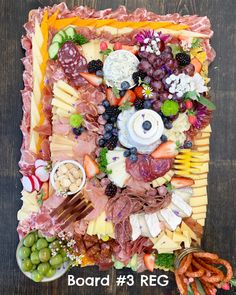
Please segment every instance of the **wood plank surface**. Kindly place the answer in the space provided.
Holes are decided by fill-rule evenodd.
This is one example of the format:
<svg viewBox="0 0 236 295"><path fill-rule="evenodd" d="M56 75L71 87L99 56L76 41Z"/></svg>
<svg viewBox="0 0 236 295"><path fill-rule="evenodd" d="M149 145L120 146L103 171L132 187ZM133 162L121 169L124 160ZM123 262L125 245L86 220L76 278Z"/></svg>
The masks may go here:
<svg viewBox="0 0 236 295"><path fill-rule="evenodd" d="M52 283L46 284L36 284L25 277L18 268L15 258L15 251L18 241L18 237L15 229L17 225L16 214L21 205L20 196L21 186L17 163L20 157L21 135L19 128L22 114L21 109L22 105L20 91L23 87L22 78L23 67L20 60L24 54L20 44L20 39L24 31L22 26L26 21L29 10L40 6L51 5L61 1L41 0L0 0L0 28L1 46L0 83L0 125L1 139L0 180L1 194L0 198L1 218L0 228L1 232L0 279L0 294L9 295L67 295L76 294L85 295L95 293L105 295L116 294L120 295L135 294L146 295L150 294L169 295L177 294L173 276L167 272L171 283L166 287L139 287L140 274L133 273L128 270L122 271L111 270L101 274L97 268L74 269L69 272L77 277L98 276L110 275L111 282L109 287L67 287L67 275ZM210 69L211 85L211 94L217 107L212 124L213 133L211 139L211 156L209 180L209 204L203 244L204 249L218 253L224 258L230 260L236 270L236 246L235 231L236 217L235 211L236 205L236 112L236 51L236 0L228 0L123 0L98 0L82 1L67 0L68 7L76 5L86 5L99 9L110 7L114 8L124 4L130 11L138 7L144 7L155 12L162 14L178 12L182 14L192 14L207 15L210 19L215 32L212 42L213 46L217 52L217 57ZM136 282L135 286L116 287L116 275L123 274L133 274Z"/></svg>

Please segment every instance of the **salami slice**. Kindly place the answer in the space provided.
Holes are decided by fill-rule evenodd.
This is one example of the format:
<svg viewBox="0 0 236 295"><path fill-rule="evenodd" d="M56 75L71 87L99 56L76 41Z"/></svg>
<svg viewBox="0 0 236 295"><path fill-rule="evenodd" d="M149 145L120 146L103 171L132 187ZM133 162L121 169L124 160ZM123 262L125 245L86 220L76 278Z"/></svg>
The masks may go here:
<svg viewBox="0 0 236 295"><path fill-rule="evenodd" d="M65 43L64 43L60 49L58 53L58 60L62 66L68 65L70 64L76 59L80 57L80 54L78 49L74 44L73 42L69 41Z"/></svg>
<svg viewBox="0 0 236 295"><path fill-rule="evenodd" d="M140 181L149 182L153 180L166 174L171 168L173 162L172 159L155 159L148 155L138 155L138 160L134 163L132 163L127 157L126 162L126 169L129 174L135 179Z"/></svg>

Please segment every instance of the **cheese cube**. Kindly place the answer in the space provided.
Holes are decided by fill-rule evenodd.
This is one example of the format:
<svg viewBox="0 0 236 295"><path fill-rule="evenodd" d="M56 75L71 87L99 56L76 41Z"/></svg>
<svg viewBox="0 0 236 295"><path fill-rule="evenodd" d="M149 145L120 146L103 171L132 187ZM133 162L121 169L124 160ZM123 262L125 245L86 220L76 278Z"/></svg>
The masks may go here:
<svg viewBox="0 0 236 295"><path fill-rule="evenodd" d="M204 139L200 138L202 139L195 139L194 141L194 145L199 146L209 146L209 141L210 143L209 138L202 138Z"/></svg>
<svg viewBox="0 0 236 295"><path fill-rule="evenodd" d="M207 173L203 173L199 174L192 174L190 177L196 181L196 180L207 179L208 177Z"/></svg>
<svg viewBox="0 0 236 295"><path fill-rule="evenodd" d="M76 98L80 97L79 96L77 91L71 86L62 80L59 80L56 84L57 88L58 87L65 92Z"/></svg>
<svg viewBox="0 0 236 295"><path fill-rule="evenodd" d="M185 230L184 229L183 234L185 237L184 244L185 248L189 248L191 245L191 240L192 242L191 237L189 231Z"/></svg>
<svg viewBox="0 0 236 295"><path fill-rule="evenodd" d="M206 212L201 212L203 213L196 213L192 215L192 218L196 220L201 219L205 219L206 217Z"/></svg>
<svg viewBox="0 0 236 295"><path fill-rule="evenodd" d="M198 219L197 221L200 225L205 226L205 219Z"/></svg>
<svg viewBox="0 0 236 295"><path fill-rule="evenodd" d="M196 235L185 222L182 221L181 225L181 229L184 234L184 231L188 232L188 234L193 240L197 241L197 239L198 239Z"/></svg>
<svg viewBox="0 0 236 295"><path fill-rule="evenodd" d="M202 146L197 146L195 147L197 151L201 152L205 152L209 153L209 145L206 145Z"/></svg>
<svg viewBox="0 0 236 295"><path fill-rule="evenodd" d="M171 239L173 239L173 232L167 229L166 228L165 232L167 236Z"/></svg>
<svg viewBox="0 0 236 295"><path fill-rule="evenodd" d="M194 185L192 185L192 188L197 188L207 186L208 182L208 180L206 179L196 179Z"/></svg>
<svg viewBox="0 0 236 295"><path fill-rule="evenodd" d="M173 234L173 241L176 242L180 242L180 243L184 241L185 238L182 234L178 233L175 231Z"/></svg>
<svg viewBox="0 0 236 295"><path fill-rule="evenodd" d="M161 186L166 183L166 179L164 177L160 177L152 181L153 188L154 187L156 187Z"/></svg>
<svg viewBox="0 0 236 295"><path fill-rule="evenodd" d="M194 186L193 190L193 196L203 196L207 194L207 190L206 186L202 186L204 187L199 187L195 188Z"/></svg>
<svg viewBox="0 0 236 295"><path fill-rule="evenodd" d="M58 87L54 87L53 91L54 95L54 97L60 100L65 102L65 103L73 105L75 103L76 99L74 96L72 96L69 94L65 92Z"/></svg>
<svg viewBox="0 0 236 295"><path fill-rule="evenodd" d="M95 220L93 220L89 221L89 222L87 230L87 234L90 235L94 235Z"/></svg>
<svg viewBox="0 0 236 295"><path fill-rule="evenodd" d="M201 196L197 197L194 197L190 198L190 205L191 207L196 206L194 207L199 206L206 205L208 204L208 200L207 196Z"/></svg>

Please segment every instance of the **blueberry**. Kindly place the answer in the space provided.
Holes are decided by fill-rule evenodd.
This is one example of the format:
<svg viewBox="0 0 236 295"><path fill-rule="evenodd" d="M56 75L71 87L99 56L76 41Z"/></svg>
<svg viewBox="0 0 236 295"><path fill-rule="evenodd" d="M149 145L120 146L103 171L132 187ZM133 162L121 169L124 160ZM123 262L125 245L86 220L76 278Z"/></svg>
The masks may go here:
<svg viewBox="0 0 236 295"><path fill-rule="evenodd" d="M152 102L148 100L145 100L143 105L144 109L150 109L152 105Z"/></svg>
<svg viewBox="0 0 236 295"><path fill-rule="evenodd" d="M81 126L82 127L79 127L81 133L85 131L85 127Z"/></svg>
<svg viewBox="0 0 236 295"><path fill-rule="evenodd" d="M192 142L190 141L186 141L184 144L184 148L191 148L192 146Z"/></svg>
<svg viewBox="0 0 236 295"><path fill-rule="evenodd" d="M111 138L112 134L110 132L106 132L104 135L104 139L107 140Z"/></svg>
<svg viewBox="0 0 236 295"><path fill-rule="evenodd" d="M138 159L137 155L135 154L131 154L129 157L130 161L133 163L137 161Z"/></svg>
<svg viewBox="0 0 236 295"><path fill-rule="evenodd" d="M115 123L117 120L117 118L115 117L111 117L110 120L111 123Z"/></svg>
<svg viewBox="0 0 236 295"><path fill-rule="evenodd" d="M167 136L163 134L160 139L161 139L162 142L166 142L168 140Z"/></svg>
<svg viewBox="0 0 236 295"><path fill-rule="evenodd" d="M81 135L82 132L81 132L80 128L74 128L72 129L74 134L77 136Z"/></svg>
<svg viewBox="0 0 236 295"><path fill-rule="evenodd" d="M103 119L107 121L109 119L109 115L107 113L103 113L102 115Z"/></svg>
<svg viewBox="0 0 236 295"><path fill-rule="evenodd" d="M99 147L104 147L105 145L105 141L102 137L101 139L99 139L98 143Z"/></svg>
<svg viewBox="0 0 236 295"><path fill-rule="evenodd" d="M112 133L114 136L118 136L118 129L116 128L115 127L112 131Z"/></svg>
<svg viewBox="0 0 236 295"><path fill-rule="evenodd" d="M103 100L102 103L102 105L106 108L110 106L110 104L108 100Z"/></svg>
<svg viewBox="0 0 236 295"><path fill-rule="evenodd" d="M121 98L122 97L125 95L126 91L127 90L120 90L119 95L120 93Z"/></svg>
<svg viewBox="0 0 236 295"><path fill-rule="evenodd" d="M166 129L171 129L173 126L171 121L166 121L165 120L164 125Z"/></svg>
<svg viewBox="0 0 236 295"><path fill-rule="evenodd" d="M152 125L150 121L146 120L147 121L144 121L142 125L143 129L148 131L149 130L151 129Z"/></svg>
<svg viewBox="0 0 236 295"><path fill-rule="evenodd" d="M129 82L125 81L124 80L121 84L121 88L122 90L126 90L130 88L130 86Z"/></svg>
<svg viewBox="0 0 236 295"><path fill-rule="evenodd" d="M132 147L131 149L130 147L130 153L132 154L136 154L137 152L137 148L136 147Z"/></svg>
<svg viewBox="0 0 236 295"><path fill-rule="evenodd" d="M130 155L130 151L129 150L125 150L123 154L125 158L126 157L129 157Z"/></svg>
<svg viewBox="0 0 236 295"><path fill-rule="evenodd" d="M103 71L102 70L98 70L97 72L96 70L96 76L101 77L103 77Z"/></svg>
<svg viewBox="0 0 236 295"><path fill-rule="evenodd" d="M105 123L104 130L110 132L108 131L112 131L113 127L113 125L109 123L107 123L106 125Z"/></svg>
<svg viewBox="0 0 236 295"><path fill-rule="evenodd" d="M151 77L147 76L146 76L143 81L145 84L150 84L151 82Z"/></svg>

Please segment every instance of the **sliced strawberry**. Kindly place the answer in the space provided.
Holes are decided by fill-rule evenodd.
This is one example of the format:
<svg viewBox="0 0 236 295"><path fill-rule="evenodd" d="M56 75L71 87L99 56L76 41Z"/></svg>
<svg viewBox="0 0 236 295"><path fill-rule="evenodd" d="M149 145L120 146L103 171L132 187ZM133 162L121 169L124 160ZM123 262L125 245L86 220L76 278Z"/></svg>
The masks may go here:
<svg viewBox="0 0 236 295"><path fill-rule="evenodd" d="M114 93L113 94L112 88L107 88L106 91L106 97L110 104L110 105L117 106L119 103L120 99L118 97L117 99Z"/></svg>
<svg viewBox="0 0 236 295"><path fill-rule="evenodd" d="M85 73L81 72L80 75L91 84L94 86L98 86L102 84L102 78L95 75L96 74Z"/></svg>
<svg viewBox="0 0 236 295"><path fill-rule="evenodd" d="M191 186L194 184L194 180L190 178L180 177L173 177L171 180L171 185L175 188L181 188Z"/></svg>
<svg viewBox="0 0 236 295"><path fill-rule="evenodd" d="M172 141L168 141L164 143L163 143L157 147L157 149L150 155L154 158L158 159L163 158L163 159L168 158L174 158L178 153L178 151L176 143Z"/></svg>
<svg viewBox="0 0 236 295"><path fill-rule="evenodd" d="M148 270L152 272L153 272L155 264L155 257L151 254L145 254L144 257L144 263L147 269Z"/></svg>
<svg viewBox="0 0 236 295"><path fill-rule="evenodd" d="M85 155L84 160L84 166L86 174L88 178L91 178L100 173L98 165L89 155Z"/></svg>
<svg viewBox="0 0 236 295"><path fill-rule="evenodd" d="M137 55L138 53L139 47L135 45L134 46L126 45L122 45L122 49L125 50L129 51L134 54Z"/></svg>
<svg viewBox="0 0 236 295"><path fill-rule="evenodd" d="M134 91L137 97L139 98L143 98L144 94L143 96L143 87L142 86L139 86L135 87Z"/></svg>
<svg viewBox="0 0 236 295"><path fill-rule="evenodd" d="M120 106L126 102L128 101L129 102L132 104L135 101L136 97L135 93L131 90L127 90L124 96L119 100L119 104L118 105Z"/></svg>

